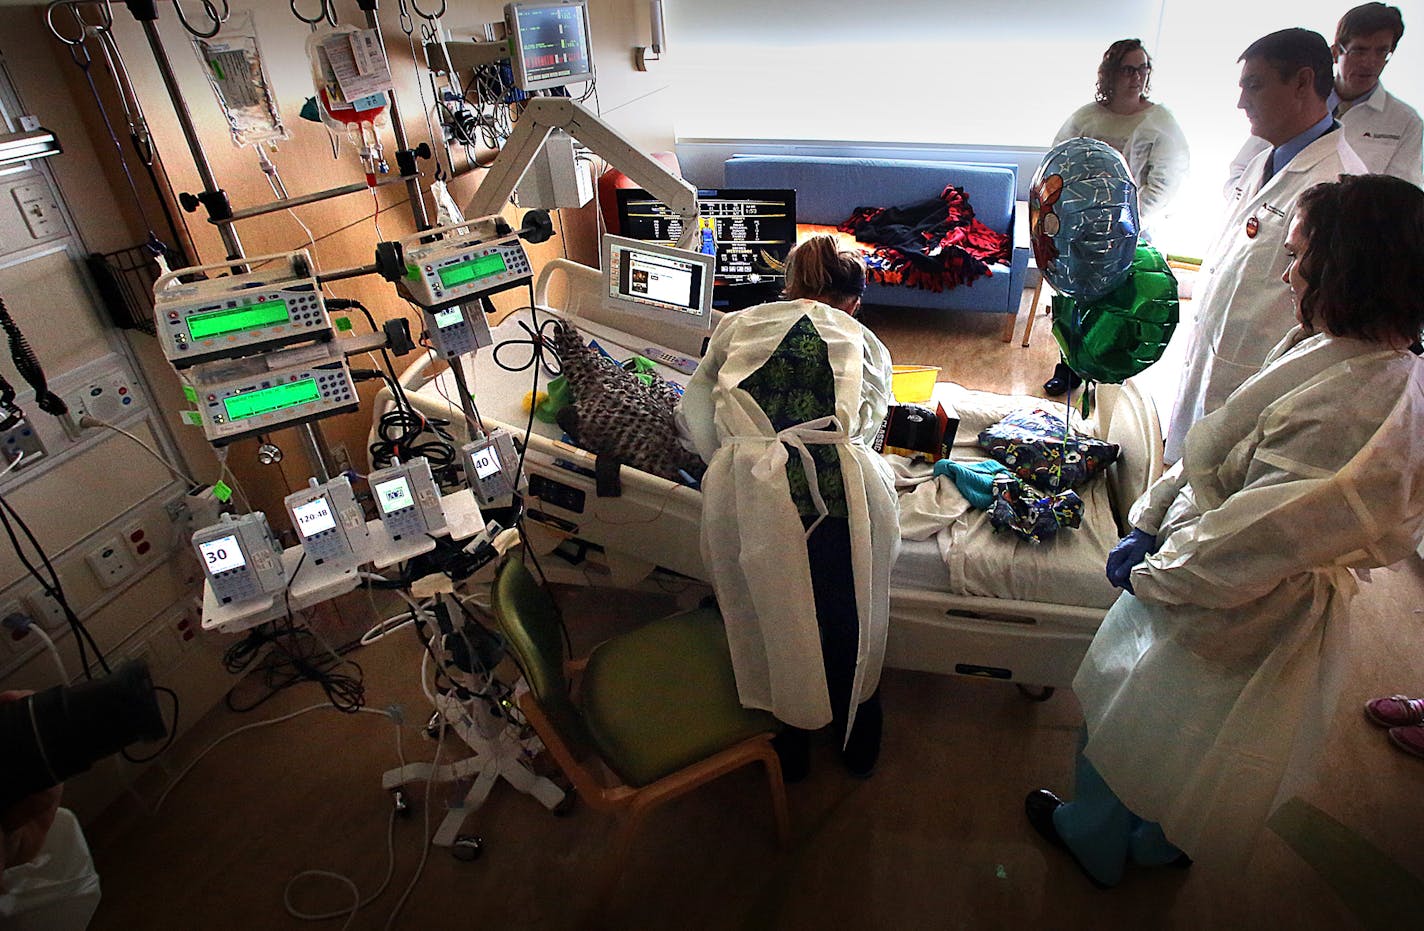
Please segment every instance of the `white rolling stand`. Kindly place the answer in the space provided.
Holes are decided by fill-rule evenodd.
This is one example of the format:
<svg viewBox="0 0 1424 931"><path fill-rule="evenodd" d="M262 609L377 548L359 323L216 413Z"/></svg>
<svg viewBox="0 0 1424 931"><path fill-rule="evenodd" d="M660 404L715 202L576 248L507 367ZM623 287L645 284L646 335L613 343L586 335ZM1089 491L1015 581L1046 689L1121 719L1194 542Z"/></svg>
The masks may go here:
<svg viewBox="0 0 1424 931"><path fill-rule="evenodd" d="M449 694L435 696L436 720L443 720L443 727L455 733L475 754L458 762L437 766L432 763L412 763L389 770L383 775L382 785L389 792L413 783L452 782L473 777L474 781L460 803L450 807L431 840L433 845L450 848L460 859L476 859L482 850L483 843L477 836L460 833L467 817L482 806L496 783L502 779L519 791L533 797L551 811L559 811L567 794L549 779L536 774L528 767L526 747L516 738L508 721L495 715L484 700L473 698L466 703ZM509 529L496 538L493 545L501 554L517 539L517 532ZM433 580L441 589L434 593L440 598L455 598L448 579L441 576Z"/></svg>

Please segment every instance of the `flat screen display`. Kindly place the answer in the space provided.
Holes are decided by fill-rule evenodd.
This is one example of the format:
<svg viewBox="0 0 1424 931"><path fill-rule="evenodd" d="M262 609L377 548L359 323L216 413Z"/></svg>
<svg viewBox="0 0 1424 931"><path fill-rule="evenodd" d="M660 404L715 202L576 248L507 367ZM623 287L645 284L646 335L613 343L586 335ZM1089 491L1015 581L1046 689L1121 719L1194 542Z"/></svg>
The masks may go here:
<svg viewBox="0 0 1424 931"><path fill-rule="evenodd" d="M298 505L293 508L298 530L305 539L315 535L336 528L336 522L327 497L323 495L305 504Z"/></svg>
<svg viewBox="0 0 1424 931"><path fill-rule="evenodd" d="M505 8L506 27L510 36L515 83L521 90L530 91L586 81L592 77L592 57L585 0L567 0L567 2L537 3L510 3Z"/></svg>
<svg viewBox="0 0 1424 931"><path fill-rule="evenodd" d="M603 256L605 283L610 301L619 311L677 327L708 331L712 329L712 256L660 244L605 235Z"/></svg>
<svg viewBox="0 0 1424 931"><path fill-rule="evenodd" d="M321 393L315 378L308 378L223 398L222 402L229 420L239 420L319 400Z"/></svg>
<svg viewBox="0 0 1424 931"><path fill-rule="evenodd" d="M379 484L374 488L380 508L383 514L390 514L413 505L413 498L408 480L404 475Z"/></svg>
<svg viewBox="0 0 1424 931"><path fill-rule="evenodd" d="M285 300L271 300L233 309L225 309L195 314L187 317L187 324L191 338L195 340L237 332L253 330L288 322L291 316Z"/></svg>
<svg viewBox="0 0 1424 931"><path fill-rule="evenodd" d="M484 479L488 478L501 470L501 464L496 448L492 445L484 448L473 455L472 462L478 479Z"/></svg>
<svg viewBox="0 0 1424 931"><path fill-rule="evenodd" d="M228 570L240 568L246 565L237 537L234 535L198 544L203 555L208 573L214 575Z"/></svg>
<svg viewBox="0 0 1424 931"><path fill-rule="evenodd" d="M458 307L453 307L448 309L434 312L432 315L438 328L444 329L464 323L463 311Z"/></svg>
<svg viewBox="0 0 1424 931"><path fill-rule="evenodd" d="M700 236L694 248L716 257L714 303L719 307L740 307L777 297L784 283L785 260L797 240L795 191L786 189L721 189L698 191ZM647 241L673 243L682 235L682 220L665 205L640 188L617 190L620 229L625 237Z"/></svg>
<svg viewBox="0 0 1424 931"><path fill-rule="evenodd" d="M443 287L448 288L466 284L503 273L508 269L504 256L497 251L468 260L437 268L437 274Z"/></svg>

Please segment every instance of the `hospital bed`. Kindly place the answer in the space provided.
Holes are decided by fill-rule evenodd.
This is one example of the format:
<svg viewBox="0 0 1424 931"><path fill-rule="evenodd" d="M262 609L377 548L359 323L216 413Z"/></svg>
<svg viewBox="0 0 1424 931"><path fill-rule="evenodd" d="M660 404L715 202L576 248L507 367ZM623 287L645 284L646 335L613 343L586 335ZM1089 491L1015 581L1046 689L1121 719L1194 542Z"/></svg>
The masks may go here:
<svg viewBox="0 0 1424 931"><path fill-rule="evenodd" d="M1102 575L1106 553L1125 525L1126 508L1161 471L1161 433L1152 405L1130 384L1098 387L1096 411L1082 427L1123 447L1122 458L1086 489L1086 526L1039 547L991 532L979 513L960 528L963 545L946 560L936 540L906 541L892 578L892 602L887 664L899 668L990 677L1046 689L1068 685L1115 593ZM561 442L559 428L534 419L524 463L528 479L526 531L535 552L572 549L596 558L601 574L595 583L630 588L679 577L706 583L699 542L702 498L698 490L626 467L621 470L621 496L597 496L593 455ZM547 264L535 285L536 311L522 307L493 326L495 340L528 340L532 314L547 320L551 292L558 294L558 313L619 360L654 346L695 358L700 355L702 336L625 314L603 296L603 277L598 270L556 258ZM461 360L486 429L502 426L523 438L528 420L525 398L535 383L534 370L506 371L486 349ZM401 377L411 403L425 415L452 420L458 437L462 423L449 371L436 373L427 357L413 364ZM936 396L965 411L955 456L983 457L973 442L979 421L1042 400L988 395L941 383ZM529 359L529 346L515 344L497 354L506 366ZM684 384L688 376L661 366L659 374ZM388 408L388 393L376 404L376 419ZM550 374L540 371L539 385L546 386Z"/></svg>

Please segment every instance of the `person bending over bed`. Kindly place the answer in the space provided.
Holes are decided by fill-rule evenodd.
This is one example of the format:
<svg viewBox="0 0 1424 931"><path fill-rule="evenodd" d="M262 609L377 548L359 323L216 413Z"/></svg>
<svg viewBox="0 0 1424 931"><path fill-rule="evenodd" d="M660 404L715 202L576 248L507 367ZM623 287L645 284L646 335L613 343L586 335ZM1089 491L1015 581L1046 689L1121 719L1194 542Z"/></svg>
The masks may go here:
<svg viewBox="0 0 1424 931"><path fill-rule="evenodd" d="M702 551L725 623L742 705L769 710L790 728L776 739L788 781L804 777L809 763L809 731L834 722L844 763L853 774L868 776L878 757L883 722L878 690L888 622L890 570L900 539L892 472L870 445L891 397L891 359L882 343L855 319L866 279L860 256L839 250L832 236L815 236L793 249L788 258L784 301L758 305L724 317L682 399L679 416L695 449L708 463L703 490Z"/></svg>
<svg viewBox="0 0 1424 931"><path fill-rule="evenodd" d="M1184 134L1168 108L1149 99L1152 62L1140 39L1132 38L1114 41L1104 53L1098 69L1095 100L1073 112L1058 131L1053 142L1055 146L1071 138L1086 137L1104 142L1123 154L1137 189L1140 228L1144 237L1150 239L1151 232L1165 217L1168 206L1185 180L1189 165L1189 148ZM1061 361L1043 388L1050 396L1060 395L1081 384L1081 378Z"/></svg>
<svg viewBox="0 0 1424 931"><path fill-rule="evenodd" d="M1411 555L1424 529L1424 364L1410 349L1424 326L1424 294L1410 280L1424 264L1424 191L1397 178L1364 174L1314 186L1303 193L1284 245L1290 260L1283 277L1290 288L1299 323L1270 354L1263 368L1188 431L1183 458L1138 500L1129 514L1134 528L1107 557L1108 580L1125 589L1100 626L1073 684L1084 711L1086 742L1078 754L1076 797L1066 804L1044 788L1026 799L1027 818L1044 837L1067 849L1095 884L1116 885L1126 864L1187 864L1184 854L1228 868L1242 865L1271 812L1301 788L1323 741L1347 662L1348 606L1358 584L1351 570L1387 565Z"/></svg>

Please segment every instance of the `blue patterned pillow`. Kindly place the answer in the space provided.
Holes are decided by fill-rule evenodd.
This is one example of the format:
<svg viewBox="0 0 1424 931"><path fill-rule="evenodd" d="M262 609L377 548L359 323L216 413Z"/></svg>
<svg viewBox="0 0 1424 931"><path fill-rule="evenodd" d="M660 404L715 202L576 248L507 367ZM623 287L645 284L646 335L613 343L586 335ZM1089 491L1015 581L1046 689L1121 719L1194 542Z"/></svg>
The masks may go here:
<svg viewBox="0 0 1424 931"><path fill-rule="evenodd" d="M1076 433L1065 438L1065 423L1061 418L1040 408L1012 414L979 434L979 444L1020 478L1044 490L1057 491L1079 487L1118 458L1121 451L1117 445Z"/></svg>

